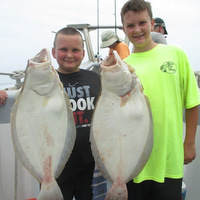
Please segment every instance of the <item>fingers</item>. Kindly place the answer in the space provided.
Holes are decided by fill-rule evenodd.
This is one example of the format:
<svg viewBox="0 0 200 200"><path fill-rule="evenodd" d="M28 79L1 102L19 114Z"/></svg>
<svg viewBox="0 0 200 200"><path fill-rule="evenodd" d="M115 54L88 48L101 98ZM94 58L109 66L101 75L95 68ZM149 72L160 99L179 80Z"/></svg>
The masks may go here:
<svg viewBox="0 0 200 200"><path fill-rule="evenodd" d="M186 164L186 165L191 163L194 159L190 160L184 160L184 164Z"/></svg>
<svg viewBox="0 0 200 200"><path fill-rule="evenodd" d="M8 96L6 92L1 90L0 91L0 105L1 105L5 104L7 97Z"/></svg>

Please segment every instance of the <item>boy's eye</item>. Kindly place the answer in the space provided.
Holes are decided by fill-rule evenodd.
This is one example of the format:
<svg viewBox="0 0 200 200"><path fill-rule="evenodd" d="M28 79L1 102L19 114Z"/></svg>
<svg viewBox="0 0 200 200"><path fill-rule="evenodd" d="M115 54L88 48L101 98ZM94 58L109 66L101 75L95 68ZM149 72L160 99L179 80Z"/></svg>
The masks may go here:
<svg viewBox="0 0 200 200"><path fill-rule="evenodd" d="M129 28L133 28L135 26L131 24L131 25L126 26Z"/></svg>
<svg viewBox="0 0 200 200"><path fill-rule="evenodd" d="M144 21L139 23L141 24L139 25L143 25L147 23Z"/></svg>
<svg viewBox="0 0 200 200"><path fill-rule="evenodd" d="M66 48L61 48L60 50L64 52L68 51L67 50Z"/></svg>
<svg viewBox="0 0 200 200"><path fill-rule="evenodd" d="M73 49L73 52L79 52L81 50L77 49Z"/></svg>

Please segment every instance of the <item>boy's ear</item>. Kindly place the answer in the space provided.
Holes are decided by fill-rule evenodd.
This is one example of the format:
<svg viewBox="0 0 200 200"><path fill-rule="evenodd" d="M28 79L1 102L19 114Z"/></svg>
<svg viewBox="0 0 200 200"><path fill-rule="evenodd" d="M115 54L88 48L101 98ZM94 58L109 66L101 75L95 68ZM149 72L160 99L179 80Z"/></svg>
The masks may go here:
<svg viewBox="0 0 200 200"><path fill-rule="evenodd" d="M123 25L122 29L125 34L126 34L125 31L124 27Z"/></svg>
<svg viewBox="0 0 200 200"><path fill-rule="evenodd" d="M52 54L55 59L55 48L53 46L52 50Z"/></svg>
<svg viewBox="0 0 200 200"><path fill-rule="evenodd" d="M85 49L83 49L83 59L85 56Z"/></svg>
<svg viewBox="0 0 200 200"><path fill-rule="evenodd" d="M155 21L153 18L151 21L151 31L155 30L154 29Z"/></svg>

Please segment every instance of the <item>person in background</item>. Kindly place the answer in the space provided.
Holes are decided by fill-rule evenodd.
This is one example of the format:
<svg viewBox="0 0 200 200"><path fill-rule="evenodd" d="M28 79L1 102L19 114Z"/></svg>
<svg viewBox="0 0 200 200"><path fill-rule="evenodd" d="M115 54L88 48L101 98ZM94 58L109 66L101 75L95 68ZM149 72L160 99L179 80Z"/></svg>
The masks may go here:
<svg viewBox="0 0 200 200"><path fill-rule="evenodd" d="M92 154L89 139L91 118L100 89L100 78L97 73L79 68L85 55L84 45L82 36L78 30L70 27L66 27L58 31L55 36L54 45L52 49L52 54L58 64L57 71L71 102L75 121L77 134L74 148L70 157L57 181L65 200L72 200L74 196L76 200L89 200L93 199L92 188L93 173L95 164Z"/></svg>
<svg viewBox="0 0 200 200"><path fill-rule="evenodd" d="M151 33L152 40L156 43L167 44L166 35L168 35L168 34L165 23L163 19L156 17L158 18L154 18L155 23L154 24L153 31Z"/></svg>
<svg viewBox="0 0 200 200"><path fill-rule="evenodd" d="M0 90L0 106L4 104L5 104L6 100L8 96L6 92L2 90Z"/></svg>
<svg viewBox="0 0 200 200"><path fill-rule="evenodd" d="M110 48L110 49L109 53L112 50L118 51L117 52L122 60L128 56L130 55L130 53L128 45L122 42L122 41L116 34L115 35L113 31L109 30L106 31L101 34L101 36L102 42L100 46L100 48L106 48L106 47Z"/></svg>
<svg viewBox="0 0 200 200"><path fill-rule="evenodd" d="M181 191L183 172L183 165L190 163L195 159L196 155L195 139L198 120L198 106L200 103L200 95L195 78L194 73L187 56L183 50L177 46L158 44L153 41L151 37L151 31L154 26L154 21L152 15L151 4L144 0L129 0L123 6L121 10L121 18L124 32L134 46L134 52L124 60L125 62L133 67L143 86L145 95L149 98L152 112L154 126L153 130L154 138L154 143L151 155L148 161L139 175L132 180L127 184L129 200L177 200L181 199ZM186 131L184 141L183 140L183 112L184 108L186 117Z"/></svg>

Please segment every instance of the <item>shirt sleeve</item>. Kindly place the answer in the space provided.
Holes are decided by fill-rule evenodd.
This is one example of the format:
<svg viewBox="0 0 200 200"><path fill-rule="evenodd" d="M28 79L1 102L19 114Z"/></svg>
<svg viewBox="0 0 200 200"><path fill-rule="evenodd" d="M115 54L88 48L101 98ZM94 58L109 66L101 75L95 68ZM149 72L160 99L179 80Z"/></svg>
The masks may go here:
<svg viewBox="0 0 200 200"><path fill-rule="evenodd" d="M119 53L118 54L122 60L130 55L130 51L129 50L128 45L122 42L119 42L117 46L116 44L116 47L113 49L115 50Z"/></svg>
<svg viewBox="0 0 200 200"><path fill-rule="evenodd" d="M153 32L151 33L152 39L155 43L161 44L163 44L167 45L167 42L165 36L162 34Z"/></svg>

